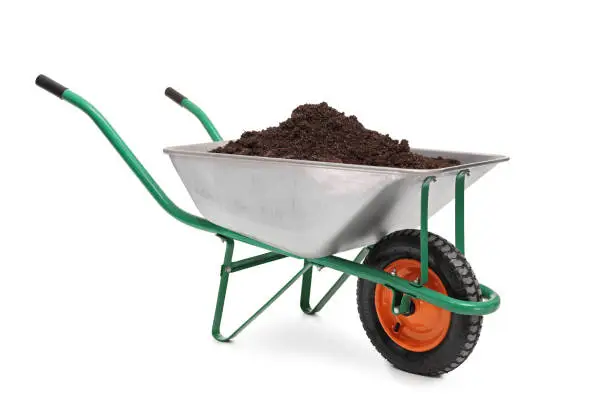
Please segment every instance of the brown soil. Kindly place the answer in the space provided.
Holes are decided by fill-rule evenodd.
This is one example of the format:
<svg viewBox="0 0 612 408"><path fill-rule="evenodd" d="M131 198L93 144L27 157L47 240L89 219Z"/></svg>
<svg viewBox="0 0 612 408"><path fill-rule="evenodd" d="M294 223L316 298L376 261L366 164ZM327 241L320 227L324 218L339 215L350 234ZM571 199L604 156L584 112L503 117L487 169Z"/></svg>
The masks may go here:
<svg viewBox="0 0 612 408"><path fill-rule="evenodd" d="M317 104L307 104L299 106L292 112L291 117L277 126L258 131L246 131L238 140L232 141L212 152L234 154L352 164L419 169L431 169L459 165L459 160L440 158L430 158L411 152L407 140L395 140L386 135L367 129L353 116L347 116L324 103Z"/></svg>

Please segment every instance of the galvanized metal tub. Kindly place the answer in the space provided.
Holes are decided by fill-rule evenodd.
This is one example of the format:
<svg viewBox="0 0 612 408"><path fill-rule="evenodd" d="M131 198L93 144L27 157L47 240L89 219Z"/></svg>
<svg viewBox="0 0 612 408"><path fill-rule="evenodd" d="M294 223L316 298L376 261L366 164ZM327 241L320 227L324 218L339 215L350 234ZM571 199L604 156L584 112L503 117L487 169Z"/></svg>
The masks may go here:
<svg viewBox="0 0 612 408"><path fill-rule="evenodd" d="M211 153L213 149L228 142L209 143L172 147L165 149L200 213L210 221L275 247L306 258L316 258L375 243L388 233L404 228L418 228L420 223L420 187L427 176L436 176L437 182L430 187L429 214L434 214L454 199L455 176L460 170L469 169L471 174L466 180L466 189L500 162L508 160L506 156L418 149L412 151L431 157L441 156L460 160L461 165L442 169L428 170L403 169Z"/></svg>

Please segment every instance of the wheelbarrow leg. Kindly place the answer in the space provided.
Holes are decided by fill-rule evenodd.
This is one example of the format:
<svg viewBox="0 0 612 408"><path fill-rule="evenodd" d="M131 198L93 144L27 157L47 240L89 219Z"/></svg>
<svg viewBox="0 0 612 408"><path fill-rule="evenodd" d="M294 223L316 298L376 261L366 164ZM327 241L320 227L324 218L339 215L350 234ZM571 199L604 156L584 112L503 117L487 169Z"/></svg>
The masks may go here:
<svg viewBox="0 0 612 408"><path fill-rule="evenodd" d="M235 333L228 337L221 336L220 328L229 277L229 273L228 268L232 261L234 246L234 240L224 237L220 237L226 244L225 252L223 264L221 265L220 280L213 324L212 334L215 339L219 341L228 341L238 333Z"/></svg>
<svg viewBox="0 0 612 408"><path fill-rule="evenodd" d="M333 296L346 281L350 276L349 274L343 273L340 277L316 305L313 309L310 305L310 299L312 279L312 264L311 267L303 274L301 291L300 306L303 312L308 315L313 315L322 309ZM361 263L369 251L369 247L364 247L355 258L354 262Z"/></svg>
<svg viewBox="0 0 612 408"><path fill-rule="evenodd" d="M222 336L220 329L228 284L229 276L233 271L231 266L244 263L240 261L232 262L234 243L232 239L222 237L226 244L224 262L221 268L221 274L219 287L212 330L212 334L215 339L221 342L228 342L235 337L259 316L305 273L312 268L312 264L306 262L302 269L295 275L271 298L229 336ZM285 257L283 254L270 254L264 261L262 256L253 257L251 262L253 266Z"/></svg>

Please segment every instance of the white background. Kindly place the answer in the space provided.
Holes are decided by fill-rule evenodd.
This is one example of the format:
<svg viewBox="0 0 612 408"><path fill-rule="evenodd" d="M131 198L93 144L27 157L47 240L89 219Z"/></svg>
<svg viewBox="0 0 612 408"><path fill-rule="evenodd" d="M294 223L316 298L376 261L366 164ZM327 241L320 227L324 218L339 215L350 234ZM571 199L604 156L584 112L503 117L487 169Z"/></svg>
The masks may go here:
<svg viewBox="0 0 612 408"><path fill-rule="evenodd" d="M612 10L608 1L578 1L276 2L106 2L33 1L5 2L0 5L0 185L0 407L191 407L217 404L251 406L458 406L581 403L586 406L608 406L610 259L609 140L612 135ZM300 103L324 101L360 119L367 126L410 141L413 146L506 154L511 157L467 192L467 256L480 280L500 292L503 307L485 320L480 342L464 366L438 380L411 375L391 368L370 345L357 317L353 278L316 318L301 315L297 285L231 344L216 343L210 335L223 244L215 237L181 225L160 210L84 113L33 86L37 74L44 73L86 97L103 112L171 197L190 212L195 210L162 147L208 140L198 121L163 96L164 87L172 85L204 108L226 139L237 137L245 130L275 125ZM241 321L300 267L297 261L286 260L231 277L225 331ZM433 217L430 229L452 239L452 207ZM337 277L336 271L315 273L315 296ZM254 255L258 250L238 245L237 256Z"/></svg>

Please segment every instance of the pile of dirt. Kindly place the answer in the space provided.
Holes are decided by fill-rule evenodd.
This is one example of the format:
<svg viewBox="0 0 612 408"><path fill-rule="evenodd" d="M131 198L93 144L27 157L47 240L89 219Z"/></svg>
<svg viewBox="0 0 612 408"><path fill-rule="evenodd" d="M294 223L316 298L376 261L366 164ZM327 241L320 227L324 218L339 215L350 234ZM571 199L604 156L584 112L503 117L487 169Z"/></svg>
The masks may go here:
<svg viewBox="0 0 612 408"><path fill-rule="evenodd" d="M237 140L228 142L225 146L213 150L213 152L220 153L293 159L338 163L419 169L433 169L458 165L460 161L440 157L432 158L412 153L407 140L398 141L378 132L366 129L354 116L348 116L330 107L326 102L318 104L307 104L299 106L292 112L291 117L277 126L258 131L247 131Z"/></svg>

